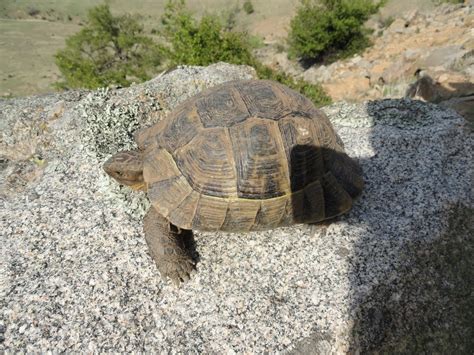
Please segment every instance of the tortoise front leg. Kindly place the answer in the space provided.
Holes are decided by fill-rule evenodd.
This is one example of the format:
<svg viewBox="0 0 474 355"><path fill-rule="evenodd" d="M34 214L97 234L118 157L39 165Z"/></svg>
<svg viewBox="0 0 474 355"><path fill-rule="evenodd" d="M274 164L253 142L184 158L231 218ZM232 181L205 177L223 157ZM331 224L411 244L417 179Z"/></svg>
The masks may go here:
<svg viewBox="0 0 474 355"><path fill-rule="evenodd" d="M183 238L185 234L191 232L186 230L181 230L172 224L165 218L158 213L155 208L151 207L144 218L144 228L145 238L149 248L149 251L157 266L162 278L165 280L168 276L175 285L179 286L180 282L184 282L190 279L190 274L194 269L194 263L189 252L186 248Z"/></svg>

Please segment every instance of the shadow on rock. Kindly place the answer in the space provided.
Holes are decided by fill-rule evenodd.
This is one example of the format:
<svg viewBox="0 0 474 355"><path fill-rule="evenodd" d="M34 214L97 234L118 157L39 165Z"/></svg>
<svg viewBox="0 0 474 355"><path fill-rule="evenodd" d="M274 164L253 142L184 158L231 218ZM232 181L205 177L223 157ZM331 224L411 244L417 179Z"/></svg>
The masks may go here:
<svg viewBox="0 0 474 355"><path fill-rule="evenodd" d="M437 103L455 110L469 121L472 130L474 126L474 83L468 82L453 82L449 81L444 83L440 83L427 74L419 75L419 78L407 88L406 96L410 98L421 99L428 102Z"/></svg>
<svg viewBox="0 0 474 355"><path fill-rule="evenodd" d="M342 329L342 333L316 328L310 336L295 344L290 354L327 354L335 351L366 354L470 353L474 347L473 333L474 317L474 229L470 168L472 164L472 153L468 148L473 140L462 128L462 119L432 104L408 99L387 100L368 102L366 109L370 117L370 122L354 122L356 127L370 127L369 146L359 163L362 169L365 182L364 191L349 214L339 218L351 226L346 233L351 234L351 250L342 256L347 264L348 303L342 302L348 313L344 315L350 320ZM357 131L350 129L345 132L345 140L358 139L350 136ZM351 143L359 149L364 149L363 144ZM318 231L318 237L323 237L325 232Z"/></svg>
<svg viewBox="0 0 474 355"><path fill-rule="evenodd" d="M474 348L473 326L474 322L474 228L472 217L474 210L460 205L450 209L448 232L437 237L435 241L423 245L415 241L405 246L398 256L400 267L397 271L398 275L382 281L360 302L353 332L353 340L352 349L354 353L385 353L426 354L443 353L469 354ZM354 271L364 266L359 262Z"/></svg>
<svg viewBox="0 0 474 355"><path fill-rule="evenodd" d="M471 154L464 147L468 142L453 122L457 117L437 117L433 113L436 107L426 103L403 99L375 101L368 104L367 109L374 122L370 142L375 153L372 158L360 161L366 181L366 188L360 203L362 211L355 211L367 225L367 232L355 241L348 277L351 287L351 318L355 320L350 347L351 353L469 353L474 347L473 327L474 323L474 228L468 169Z"/></svg>

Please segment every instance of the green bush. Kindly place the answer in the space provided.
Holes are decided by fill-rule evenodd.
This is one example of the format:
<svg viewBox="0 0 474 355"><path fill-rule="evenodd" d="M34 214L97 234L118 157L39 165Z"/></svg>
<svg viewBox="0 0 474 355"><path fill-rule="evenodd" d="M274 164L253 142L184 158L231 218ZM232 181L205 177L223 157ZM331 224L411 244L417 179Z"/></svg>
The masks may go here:
<svg viewBox="0 0 474 355"><path fill-rule="evenodd" d="M134 81L141 81L148 80L152 71L160 64L162 57L162 49L150 39L142 34L143 28L139 23L137 18L127 15L116 17L112 16L108 5L100 5L91 9L88 14L88 23L80 32L66 39L66 48L58 52L55 56L56 63L64 78L64 82L56 83L59 88L95 88L107 86L113 84L124 86L128 86Z"/></svg>
<svg viewBox="0 0 474 355"><path fill-rule="evenodd" d="M169 45L167 49L167 55L170 60L172 65L184 64L189 65L208 65L212 63L223 61L235 64L247 64L251 62L253 57L251 53L251 45L246 34L244 33L225 30L223 25L217 16L209 14L204 15L198 22L187 9L183 0L176 1L168 1L162 19L163 29L162 34Z"/></svg>
<svg viewBox="0 0 474 355"><path fill-rule="evenodd" d="M254 8L252 2L250 0L246 0L243 4L243 8L246 13L250 15L250 14L254 13Z"/></svg>
<svg viewBox="0 0 474 355"><path fill-rule="evenodd" d="M163 27L162 34L168 43L167 54L172 66L181 64L192 65L207 65L221 61L233 64L243 64L253 66L261 79L267 79L280 82L298 91L312 100L318 106L329 104L331 100L324 91L321 86L308 83L302 80L295 80L285 73L276 71L262 64L252 55L251 50L254 46L255 39L244 32L227 31L216 15L208 14L197 21L187 9L184 0L170 0L167 4L162 20Z"/></svg>
<svg viewBox="0 0 474 355"><path fill-rule="evenodd" d="M364 22L384 4L386 0L375 3L371 0L302 0L294 18L291 20L288 38L290 56L306 61L333 60L352 55L369 45L368 32L363 26Z"/></svg>

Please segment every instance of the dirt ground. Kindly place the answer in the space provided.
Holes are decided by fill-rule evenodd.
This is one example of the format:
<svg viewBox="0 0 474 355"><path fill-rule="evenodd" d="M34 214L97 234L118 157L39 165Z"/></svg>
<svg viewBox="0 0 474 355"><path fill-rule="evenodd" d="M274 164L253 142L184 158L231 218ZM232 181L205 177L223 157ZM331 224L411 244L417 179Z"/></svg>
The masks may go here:
<svg viewBox="0 0 474 355"><path fill-rule="evenodd" d="M2 51L0 58L0 95L6 96L10 93L15 96L20 96L55 91L51 84L59 79L59 72L54 62L54 53L64 45L65 38L75 33L81 28L77 25L73 24L65 26L64 24L39 20L0 20L0 44Z"/></svg>

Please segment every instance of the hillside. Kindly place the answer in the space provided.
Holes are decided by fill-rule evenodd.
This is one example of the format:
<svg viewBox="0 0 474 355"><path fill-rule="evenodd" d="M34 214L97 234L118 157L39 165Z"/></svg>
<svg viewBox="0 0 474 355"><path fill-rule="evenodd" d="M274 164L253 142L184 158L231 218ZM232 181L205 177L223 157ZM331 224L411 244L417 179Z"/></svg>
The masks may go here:
<svg viewBox="0 0 474 355"><path fill-rule="evenodd" d="M258 50L260 59L268 65L304 79L309 82L321 84L334 101L344 100L349 101L371 100L385 98L397 98L407 96L453 107L474 123L474 1L472 5L462 4L455 5L446 4L423 11L415 8L411 10L388 16L384 12L368 21L367 26L373 29L372 41L373 45L360 54L334 63L316 64L308 68L288 59L285 52L279 52L279 47L269 46Z"/></svg>
<svg viewBox="0 0 474 355"><path fill-rule="evenodd" d="M54 63L53 55L64 46L65 38L78 31L84 23L87 9L102 2L97 0L76 1L68 0L60 1L56 0L42 1L21 0L17 1L5 1L0 4L0 43L2 47L2 55L0 59L0 95L4 97L28 95L38 93L46 93L54 90L51 85L59 78L59 72ZM289 23L299 2L298 0L275 0L271 2L272 6L268 6L268 1L260 0L252 0L255 12L249 15L241 10L236 15L237 28L247 30L252 34L262 38L270 56L274 59L274 47L284 45ZM128 13L141 15L148 34L158 25L166 0L149 1L141 0L131 2L124 0L112 0L108 2L114 14ZM434 8L433 0L389 0L376 21L382 21L410 10L429 11ZM208 12L216 12L225 15L242 5L243 1L205 0L188 0L188 7L198 15Z"/></svg>

